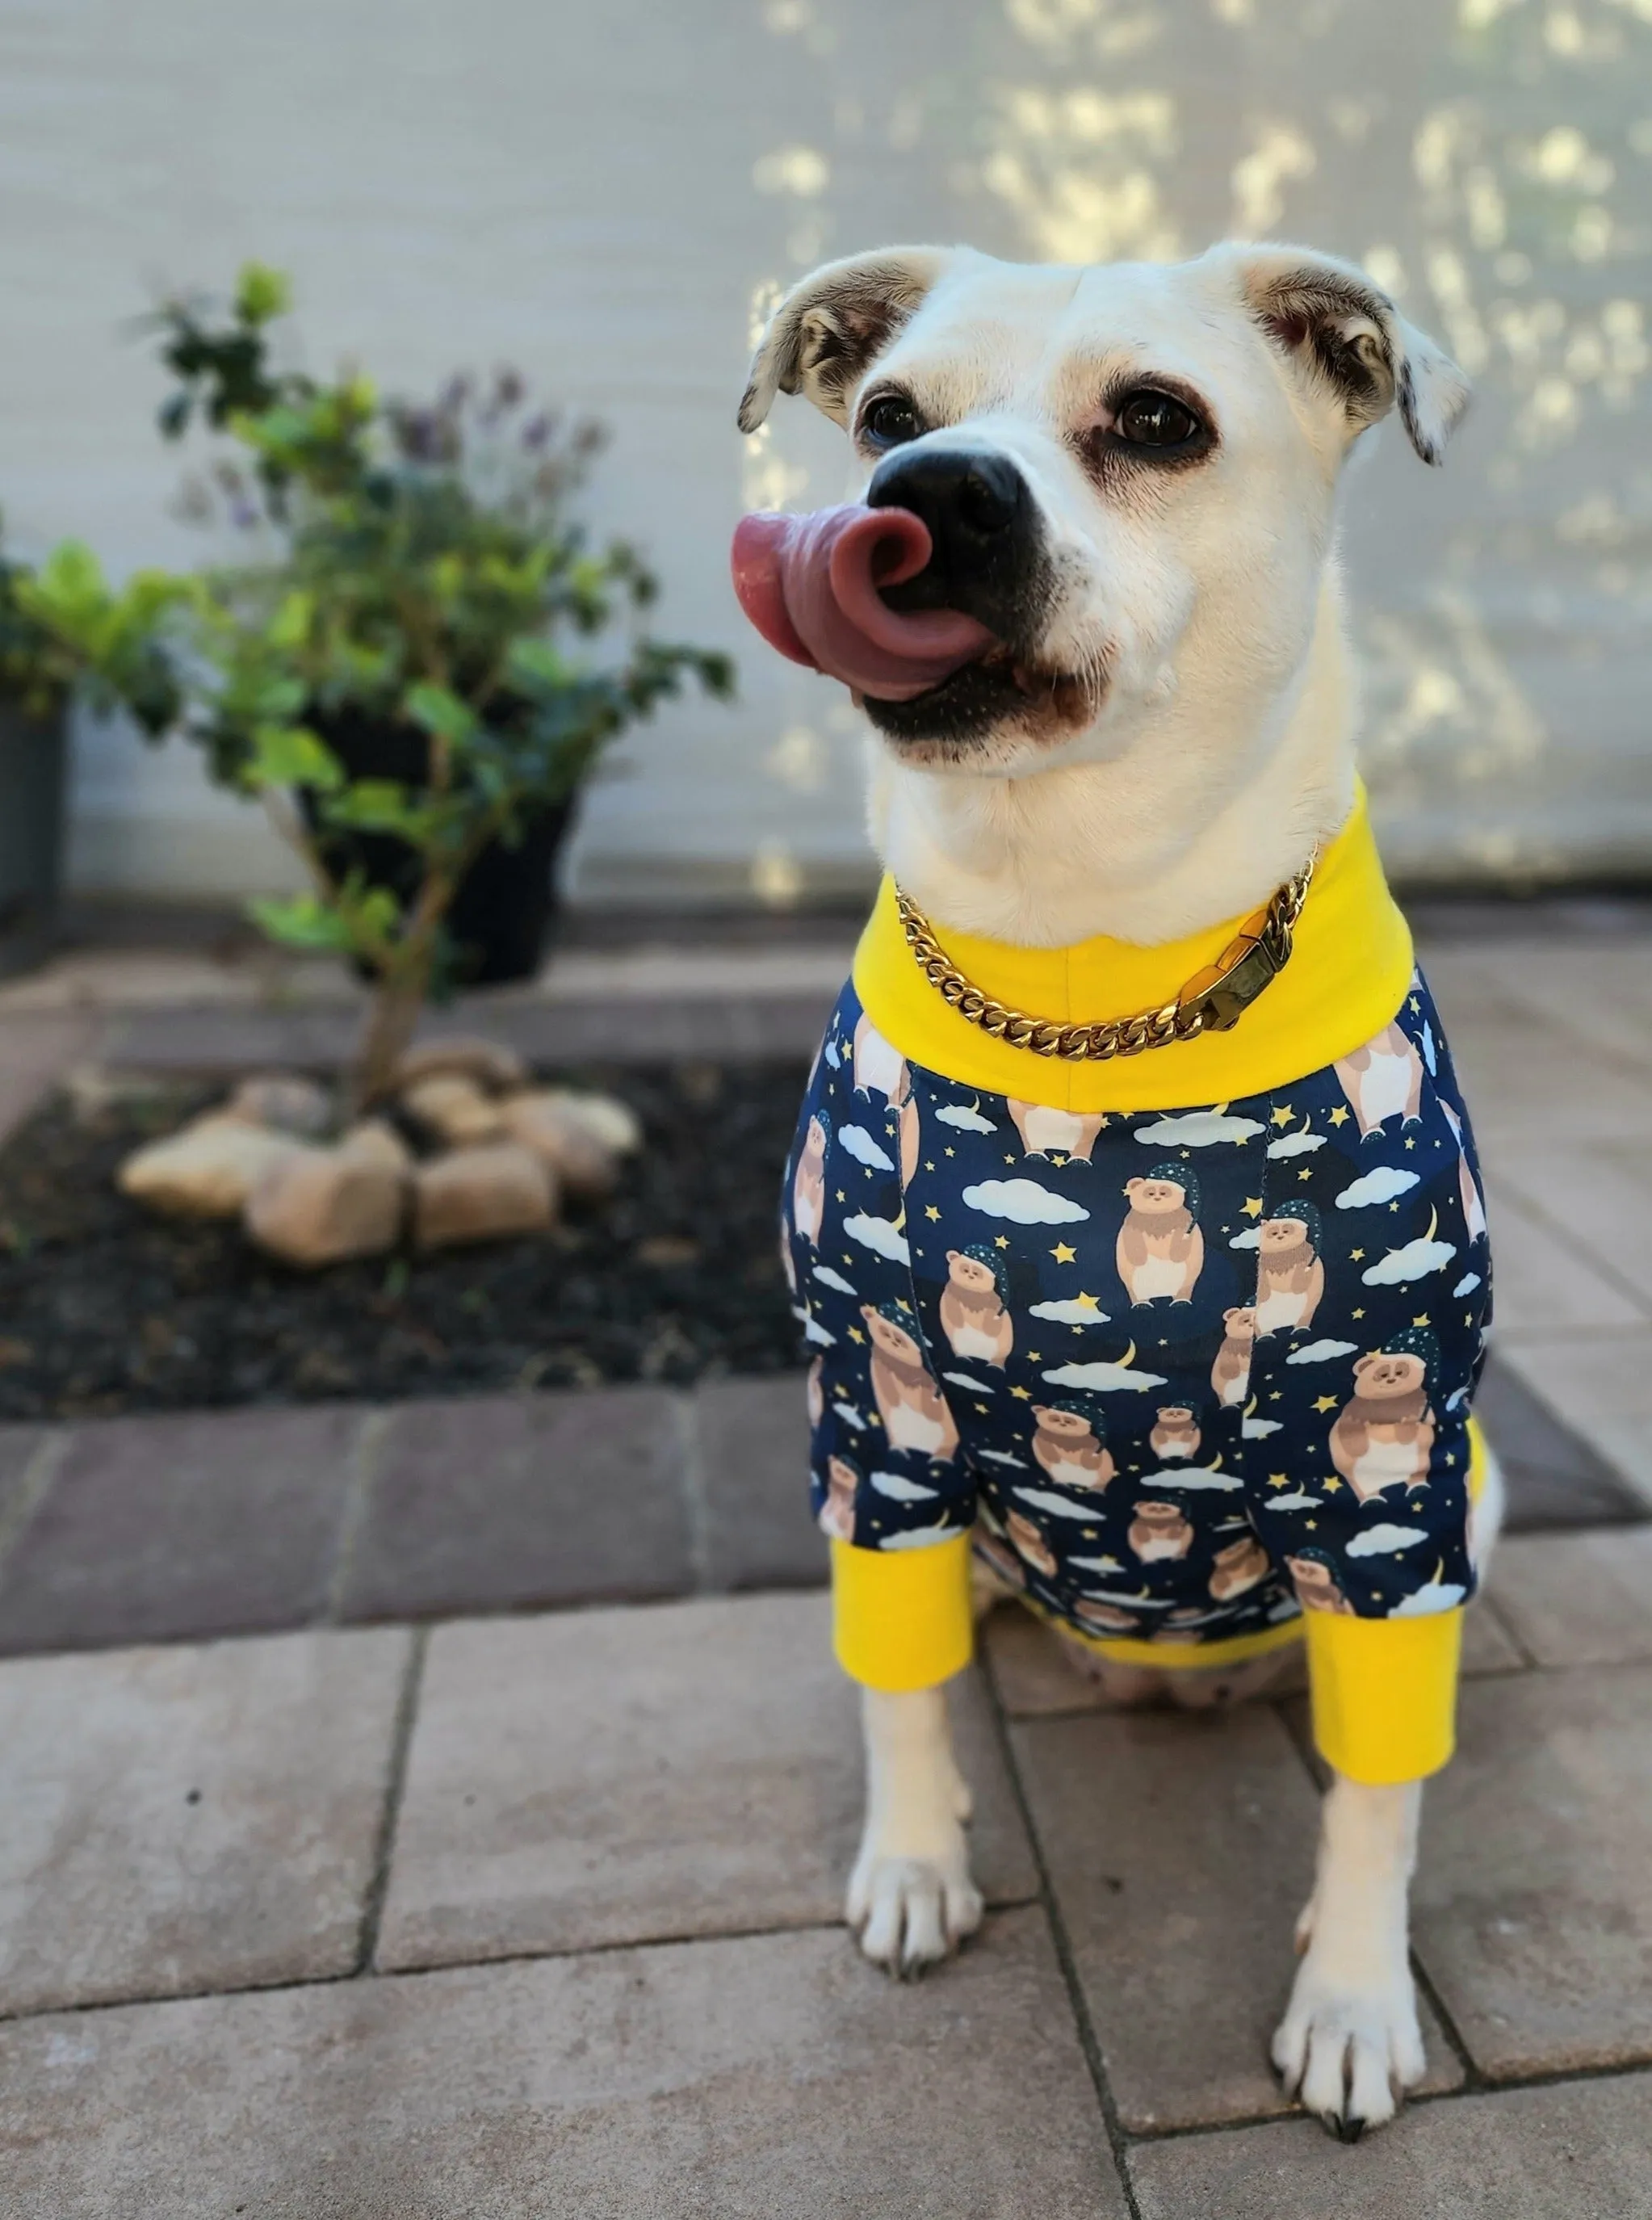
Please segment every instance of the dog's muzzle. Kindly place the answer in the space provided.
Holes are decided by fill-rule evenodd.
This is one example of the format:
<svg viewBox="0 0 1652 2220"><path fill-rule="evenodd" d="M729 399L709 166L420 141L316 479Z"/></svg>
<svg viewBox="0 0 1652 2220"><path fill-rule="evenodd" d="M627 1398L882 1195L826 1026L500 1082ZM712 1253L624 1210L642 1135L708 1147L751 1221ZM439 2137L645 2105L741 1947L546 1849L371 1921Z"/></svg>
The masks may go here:
<svg viewBox="0 0 1652 2220"><path fill-rule="evenodd" d="M972 617L1001 641L1025 634L1029 582L1041 565L1041 539L1037 508L1019 470L1011 459L990 452L918 444L888 455L878 467L865 496L869 508L901 508L920 518L932 542L930 560L918 575L884 589L884 598L896 609L945 608Z"/></svg>

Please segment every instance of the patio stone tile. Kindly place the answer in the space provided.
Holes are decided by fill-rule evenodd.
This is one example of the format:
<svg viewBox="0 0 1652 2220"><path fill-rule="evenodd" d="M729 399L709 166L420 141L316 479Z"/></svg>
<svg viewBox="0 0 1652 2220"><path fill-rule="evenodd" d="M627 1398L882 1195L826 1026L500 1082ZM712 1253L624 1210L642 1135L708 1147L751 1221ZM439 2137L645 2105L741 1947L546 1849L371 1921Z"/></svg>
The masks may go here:
<svg viewBox="0 0 1652 2220"><path fill-rule="evenodd" d="M34 1492L34 1475L37 1473L36 1455L51 1437L52 1430L44 1425L0 1423L0 1562L5 1554L32 1505L27 1500Z"/></svg>
<svg viewBox="0 0 1652 2220"><path fill-rule="evenodd" d="M1527 1214L1518 1192L1499 1182L1494 1173L1488 1174L1487 1200L1493 1257L1496 1314L1499 1336L1529 1332L1548 1335L1632 1327L1648 1323L1649 1305L1633 1299L1615 1279L1599 1271L1593 1250Z"/></svg>
<svg viewBox="0 0 1652 2220"><path fill-rule="evenodd" d="M1502 1552L1512 1545L1505 1539L1495 1556L1487 1591L1478 1596L1465 1614L1460 1671L1464 1678L1523 1669L1528 1662L1499 1612L1496 1579Z"/></svg>
<svg viewBox="0 0 1652 2220"><path fill-rule="evenodd" d="M1499 1345L1499 1362L1516 1373L1564 1425L1579 1435L1630 1486L1643 1508L1652 1508L1652 1328L1577 1339L1514 1338Z"/></svg>
<svg viewBox="0 0 1652 2220"><path fill-rule="evenodd" d="M1491 1581L1495 1603L1525 1649L1542 1667L1564 1667L1652 1661L1652 1524L1630 1529L1601 1529L1581 1534L1512 1537L1502 1543L1493 1561Z"/></svg>
<svg viewBox="0 0 1652 2220"><path fill-rule="evenodd" d="M1125 2207L1043 1918L1026 1911L998 1916L963 1958L923 1984L892 1984L855 1959L837 1933L793 1933L190 2001L0 2028L0 2124L13 2209L56 2220L159 2220L237 2213L252 2220L1123 2220Z"/></svg>
<svg viewBox="0 0 1652 2220"><path fill-rule="evenodd" d="M1311 1887L1318 1830L1318 1799L1281 1717L1263 1706L1205 1718L1153 1712L1018 1723L1011 1733L1032 1818L1121 2120L1132 2130L1156 2130L1287 2111L1268 2059L1268 2043L1286 2002L1294 1965L1293 1926ZM1456 2086L1462 2071L1425 2012L1430 2089Z"/></svg>
<svg viewBox="0 0 1652 2220"><path fill-rule="evenodd" d="M397 1705L410 1651L405 1631L303 1633L203 1646L133 1649L96 1656L11 1660L0 1671L0 2013L337 1975L354 1963L383 1814Z"/></svg>
<svg viewBox="0 0 1652 2220"><path fill-rule="evenodd" d="M421 1401L397 1406L378 1452L366 1507L342 1582L340 1616L350 1620L421 1616L683 1592L692 1585L689 1521L680 1483L682 1429L677 1400L662 1389L627 1388Z"/></svg>
<svg viewBox="0 0 1652 2220"><path fill-rule="evenodd" d="M1492 2078L1641 2061L1652 2052L1652 1770L1647 1764L1647 1721L1652 1715L1652 1667L1522 1674L1469 1683L1462 1693L1458 1755L1426 1795L1412 1927L1417 1949L1477 2065Z"/></svg>
<svg viewBox="0 0 1652 2220"><path fill-rule="evenodd" d="M810 1516L808 1506L808 1431L803 1374L787 1373L775 1377L719 1381L704 1384L695 1396L699 1475L705 1519L704 1549L707 1584L714 1590L821 1585L829 1578L827 1544Z"/></svg>
<svg viewBox="0 0 1652 2220"><path fill-rule="evenodd" d="M1645 1081L1639 1081L1641 1112L1627 1129L1601 1133L1574 1132L1564 1111L1555 1110L1552 1125L1496 1129L1486 1145L1488 1195L1506 1195L1531 1220L1559 1225L1564 1238L1595 1276L1607 1278L1625 1290L1643 1319L1652 1306L1652 1189L1646 1175L1648 1113ZM1492 1225L1494 1261L1499 1228Z"/></svg>
<svg viewBox="0 0 1652 2220"><path fill-rule="evenodd" d="M1511 1531L1618 1523L1645 1516L1646 1507L1637 1494L1589 1442L1562 1421L1511 1364L1494 1356L1487 1362L1475 1400L1475 1408L1502 1465L1507 1491L1506 1529Z"/></svg>
<svg viewBox="0 0 1652 2220"><path fill-rule="evenodd" d="M74 1648L290 1627L314 1618L323 1606L362 1416L358 1406L323 1406L112 1419L75 1428L53 1483L10 1551L0 1584L0 1652Z"/></svg>
<svg viewBox="0 0 1652 2220"><path fill-rule="evenodd" d="M1315 2122L1288 2123L1138 2146L1128 2161L1143 2220L1318 2220L1343 2213L1364 2220L1648 2220L1652 2214L1652 2169L1646 2161L1652 2135L1652 2076L1642 2074L1462 2098L1413 2108L1354 2148L1338 2145Z"/></svg>
<svg viewBox="0 0 1652 2220"><path fill-rule="evenodd" d="M858 1836L863 1775L855 1693L831 1657L825 1596L766 1596L443 1627L432 1637L378 1949L381 1965L404 1967L636 1941L838 1921ZM975 1787L976 1875L991 1899L1027 1899L1038 1884L979 1683L971 1676L954 1685L961 1758Z"/></svg>

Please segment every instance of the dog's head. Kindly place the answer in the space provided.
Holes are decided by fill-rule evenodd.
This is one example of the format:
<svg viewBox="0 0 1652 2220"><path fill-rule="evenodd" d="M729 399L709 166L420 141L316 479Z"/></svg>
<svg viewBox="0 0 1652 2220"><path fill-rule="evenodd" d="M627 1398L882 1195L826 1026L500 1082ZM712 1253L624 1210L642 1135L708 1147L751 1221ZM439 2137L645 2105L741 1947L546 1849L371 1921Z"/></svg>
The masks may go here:
<svg viewBox="0 0 1652 2220"><path fill-rule="evenodd" d="M1129 745L1140 709L1172 696L1188 637L1261 701L1279 692L1300 665L1312 630L1340 465L1357 435L1395 407L1417 453L1436 463L1468 399L1463 377L1356 268L1304 249L1226 245L1187 265L1064 267L1008 265L966 249L895 248L833 263L799 283L776 309L756 353L739 419L747 433L764 423L776 392L802 393L849 432L856 457L852 491L871 506L909 509L923 521L933 547L926 568L884 596L895 608L954 609L975 619L994 636L985 653L910 700L866 699L871 721L902 760L1005 773L1119 755Z"/></svg>

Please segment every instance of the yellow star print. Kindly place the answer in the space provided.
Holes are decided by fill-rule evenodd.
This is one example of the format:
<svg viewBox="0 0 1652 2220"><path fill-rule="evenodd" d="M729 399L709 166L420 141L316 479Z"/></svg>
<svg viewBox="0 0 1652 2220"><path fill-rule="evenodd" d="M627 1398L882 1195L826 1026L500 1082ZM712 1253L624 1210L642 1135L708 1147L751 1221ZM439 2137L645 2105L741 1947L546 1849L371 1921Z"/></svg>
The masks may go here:
<svg viewBox="0 0 1652 2220"><path fill-rule="evenodd" d="M1279 1106L1275 1108L1272 1113L1272 1123L1276 1126L1281 1127L1289 1125L1293 1120L1295 1113L1289 1106Z"/></svg>
<svg viewBox="0 0 1652 2220"><path fill-rule="evenodd" d="M1345 1107L1339 1105L1330 1113L1329 1122L1334 1126L1338 1126L1348 1121L1350 1113Z"/></svg>
<svg viewBox="0 0 1652 2220"><path fill-rule="evenodd" d="M1335 1409L1337 1406L1337 1399L1333 1396L1325 1396L1316 1400L1313 1407L1316 1412L1322 1412Z"/></svg>
<svg viewBox="0 0 1652 2220"><path fill-rule="evenodd" d="M1281 1487L1287 1485L1287 1475L1282 1472L1278 1474L1269 1474L1267 1483L1271 1487Z"/></svg>
<svg viewBox="0 0 1652 2220"><path fill-rule="evenodd" d="M994 1245L1001 1250L1007 1250L1010 1245L1008 1238L1001 1235L994 1238Z"/></svg>
<svg viewBox="0 0 1652 2220"><path fill-rule="evenodd" d="M1087 1293L1081 1291L1075 1298L1072 1299L1080 1307L1091 1312L1098 1312L1100 1307L1098 1299Z"/></svg>
<svg viewBox="0 0 1652 2220"><path fill-rule="evenodd" d="M840 1204L845 1202L846 1199L845 1193L842 1189L837 1189L835 1193L835 1199Z"/></svg>
<svg viewBox="0 0 1652 2220"><path fill-rule="evenodd" d="M1069 1263L1076 1261L1076 1250L1065 1243L1057 1243L1050 1253L1058 1263Z"/></svg>
<svg viewBox="0 0 1652 2220"><path fill-rule="evenodd" d="M860 1328L852 1325L848 1328L849 1338L857 1344L863 1344L865 1338Z"/></svg>
<svg viewBox="0 0 1652 2220"><path fill-rule="evenodd" d="M1253 1219L1257 1218L1261 1215L1263 1206L1262 1198L1247 1198L1242 1207L1244 1215Z"/></svg>
<svg viewBox="0 0 1652 2220"><path fill-rule="evenodd" d="M936 1221L939 1219L940 1213L938 1207L931 1205L926 1207L926 1217L932 1221Z"/></svg>
<svg viewBox="0 0 1652 2220"><path fill-rule="evenodd" d="M1336 1493L1340 1489L1343 1484L1337 1477L1328 1476L1321 1482L1327 1493Z"/></svg>
<svg viewBox="0 0 1652 2220"><path fill-rule="evenodd" d="M1413 1327L1428 1327L1431 1324L1431 1319L1429 1314L1424 1313L1413 1317L1411 1322Z"/></svg>
<svg viewBox="0 0 1652 2220"><path fill-rule="evenodd" d="M1018 1386L1012 1388L1010 1392L1013 1399L1016 1400L1031 1400L1031 1392L1022 1387Z"/></svg>

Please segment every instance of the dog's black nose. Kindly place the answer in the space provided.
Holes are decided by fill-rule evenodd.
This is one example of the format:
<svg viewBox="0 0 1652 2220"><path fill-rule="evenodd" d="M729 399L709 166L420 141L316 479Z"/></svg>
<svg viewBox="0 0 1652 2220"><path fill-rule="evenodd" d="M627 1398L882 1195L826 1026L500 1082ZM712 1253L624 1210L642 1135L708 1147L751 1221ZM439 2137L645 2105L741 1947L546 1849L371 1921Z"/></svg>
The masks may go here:
<svg viewBox="0 0 1652 2220"><path fill-rule="evenodd" d="M1002 635L1024 587L1033 543L1033 507L1026 484L1014 462L989 451L926 446L920 442L889 454L876 471L865 497L869 507L902 507L921 518L933 542L930 563L919 576L884 592L891 605L900 608L951 608L975 615Z"/></svg>

